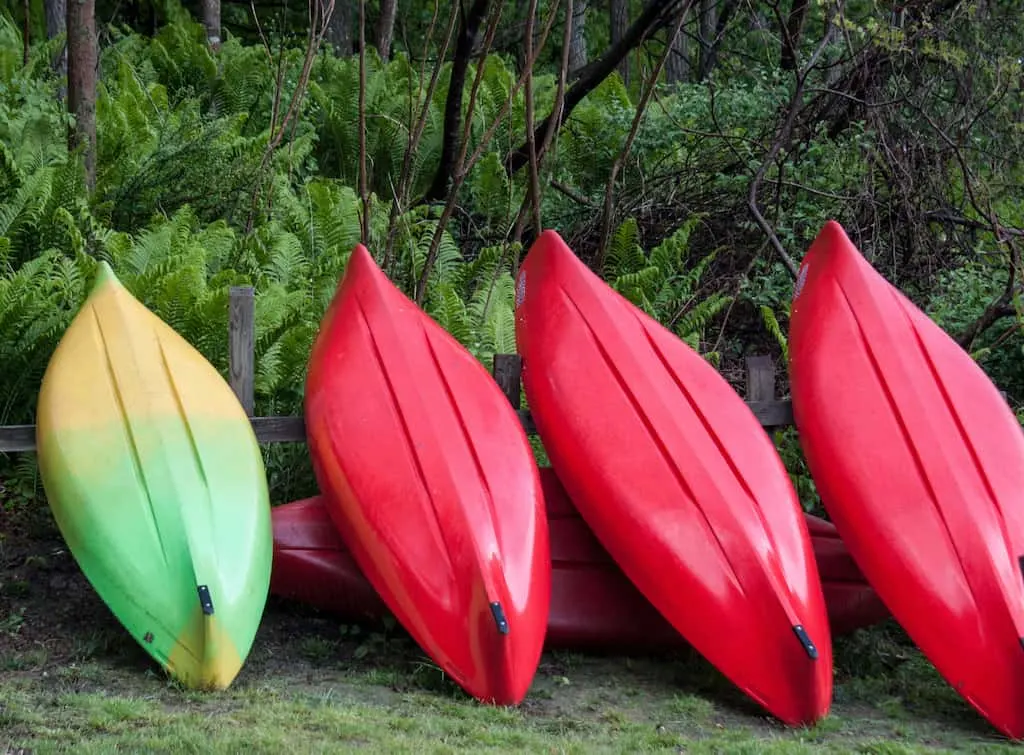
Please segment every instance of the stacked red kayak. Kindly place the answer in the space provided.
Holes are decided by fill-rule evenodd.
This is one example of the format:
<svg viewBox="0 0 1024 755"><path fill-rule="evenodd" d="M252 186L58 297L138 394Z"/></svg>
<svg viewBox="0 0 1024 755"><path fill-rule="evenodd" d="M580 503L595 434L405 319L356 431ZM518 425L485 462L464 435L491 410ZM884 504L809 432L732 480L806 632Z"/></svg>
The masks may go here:
<svg viewBox="0 0 1024 755"><path fill-rule="evenodd" d="M677 631L739 687L784 722L797 725L812 722L828 712L832 689L832 648L823 597L807 527L784 466L768 436L746 404L713 367L677 337L610 288L572 253L554 231L545 231L530 249L517 278L517 341L524 363L524 386L537 428L553 467L585 521L628 578Z"/></svg>
<svg viewBox="0 0 1024 755"><path fill-rule="evenodd" d="M686 642L629 582L580 517L550 467L540 469L550 533L552 565L552 598L546 638L547 647L615 651L665 649L682 647ZM275 595L305 603L353 621L380 619L388 614L386 606L363 575L337 533L320 496L273 508L274 564L270 590ZM821 579L832 633L845 633L887 619L888 611L862 577L830 523L807 514L806 518Z"/></svg>
<svg viewBox="0 0 1024 755"><path fill-rule="evenodd" d="M305 421L314 470L332 522L367 580L407 631L453 680L481 701L515 705L525 697L539 662L549 611L551 571L548 533L538 472L528 440L514 410L483 365L393 285L361 244L354 250L337 293L324 318L311 355L306 387Z"/></svg>
<svg viewBox="0 0 1024 755"><path fill-rule="evenodd" d="M1024 736L1024 586L1024 435L1011 410L979 366L941 329L869 265L836 222L826 224L803 260L792 307L790 351L794 416L807 461L831 517L855 561L908 634L954 688L999 729L1013 738Z"/></svg>

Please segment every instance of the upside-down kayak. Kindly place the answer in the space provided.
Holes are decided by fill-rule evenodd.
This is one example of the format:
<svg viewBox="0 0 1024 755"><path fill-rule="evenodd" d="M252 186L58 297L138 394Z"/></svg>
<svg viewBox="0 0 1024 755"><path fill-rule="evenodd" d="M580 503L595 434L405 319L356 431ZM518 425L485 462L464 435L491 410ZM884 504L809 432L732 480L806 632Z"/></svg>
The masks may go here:
<svg viewBox="0 0 1024 755"><path fill-rule="evenodd" d="M93 289L56 348L43 379L38 401L36 442L41 476L52 513L73 556L96 591L139 644L172 675L191 688L224 688L233 681L249 651L263 613L270 580L272 541L268 491L261 453L246 413L226 382L200 353L128 293L103 261Z"/></svg>
<svg viewBox="0 0 1024 755"><path fill-rule="evenodd" d="M523 383L537 428L558 478L594 534L636 587L685 639L746 693L787 724L814 722L829 710L832 687L832 646L823 597L806 524L785 468L770 439L749 408L718 372L681 340L612 289L582 263L553 231L543 232L522 263L517 283L517 343L523 359Z"/></svg>
<svg viewBox="0 0 1024 755"><path fill-rule="evenodd" d="M540 469L548 520L552 562L552 597L545 644L550 648L607 650L611 651L667 649L683 646L685 641L628 581L580 517L550 467ZM312 606L351 620L377 620L389 614L385 605L363 575L337 533L321 496L317 496L273 508L274 556L270 593ZM865 581L829 522L806 514L833 634L843 634L887 619L888 611Z"/></svg>
<svg viewBox="0 0 1024 755"><path fill-rule="evenodd" d="M792 307L790 346L790 369L795 421L810 469L826 507L848 549L897 621L950 684L994 725L1012 738L1024 735L1024 587L1020 568L1024 554L1024 434L1012 411L980 367L952 339L875 270L850 241L839 224L828 221L802 261Z"/></svg>
<svg viewBox="0 0 1024 755"><path fill-rule="evenodd" d="M525 697L539 662L549 610L551 570L547 527L537 466L519 418L485 367L390 282L361 244L353 252L337 293L325 315L310 358L304 414L314 470L331 517L360 568L389 609L424 650L468 693L483 701L513 705Z"/></svg>

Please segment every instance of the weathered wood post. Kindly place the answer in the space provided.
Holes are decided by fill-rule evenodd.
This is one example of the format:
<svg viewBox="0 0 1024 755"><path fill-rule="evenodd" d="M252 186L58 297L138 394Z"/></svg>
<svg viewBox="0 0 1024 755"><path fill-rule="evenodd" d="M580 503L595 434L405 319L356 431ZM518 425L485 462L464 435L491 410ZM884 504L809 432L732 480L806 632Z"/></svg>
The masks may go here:
<svg viewBox="0 0 1024 755"><path fill-rule="evenodd" d="M775 397L775 368L772 358L767 355L746 357L747 383L747 392L746 399L748 403L757 402L771 402Z"/></svg>
<svg viewBox="0 0 1024 755"><path fill-rule="evenodd" d="M775 366L771 357L766 355L746 357L747 383L746 403L765 428L771 428L792 424L791 403L777 400L775 396Z"/></svg>
<svg viewBox="0 0 1024 755"><path fill-rule="evenodd" d="M229 321L229 383L248 416L252 417L254 412L254 288L250 286L232 286L230 290Z"/></svg>
<svg viewBox="0 0 1024 755"><path fill-rule="evenodd" d="M493 376L505 395L516 410L521 408L521 357L517 354L495 354L493 358L493 366L492 370Z"/></svg>

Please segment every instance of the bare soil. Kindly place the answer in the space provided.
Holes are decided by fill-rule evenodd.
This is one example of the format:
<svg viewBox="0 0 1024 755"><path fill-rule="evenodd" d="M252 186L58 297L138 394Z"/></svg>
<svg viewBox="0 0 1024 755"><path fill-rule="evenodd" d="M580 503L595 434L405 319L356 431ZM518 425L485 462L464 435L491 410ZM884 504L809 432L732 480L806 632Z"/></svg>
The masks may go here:
<svg viewBox="0 0 1024 755"><path fill-rule="evenodd" d="M633 657L546 652L529 697L515 712L516 720L476 720L478 705L451 683L394 622L365 626L344 625L333 616L271 596L256 642L230 694L197 695L174 685L128 635L86 581L44 508L36 514L5 514L0 525L0 690L0 752L61 750L63 741L93 746L111 736L122 747L143 746L111 722L99 734L81 722L95 721L95 696L156 699L162 716L256 716L267 695L305 705L324 700L358 701L361 717L356 741L403 750L405 740L389 739L404 727L462 731L466 740L454 749L493 749L488 740L507 728L529 735L511 751L609 751L721 752L826 750L871 752L976 751L1005 746L1005 741L949 688L892 623L836 640L835 694L832 715L811 729L790 730L771 718L693 652ZM55 733L47 711L61 699L68 730ZM314 751L319 723L299 715L297 722ZM215 749L229 746L217 729L209 739Z"/></svg>

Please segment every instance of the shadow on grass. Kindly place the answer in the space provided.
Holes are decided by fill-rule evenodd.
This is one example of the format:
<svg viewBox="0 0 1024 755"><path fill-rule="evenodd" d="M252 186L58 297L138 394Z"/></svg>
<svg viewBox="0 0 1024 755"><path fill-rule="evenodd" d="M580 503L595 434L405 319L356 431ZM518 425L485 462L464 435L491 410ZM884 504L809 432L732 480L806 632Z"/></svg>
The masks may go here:
<svg viewBox="0 0 1024 755"><path fill-rule="evenodd" d="M891 619L879 625L835 640L835 701L843 703L859 703L873 708L893 719L919 726L937 725L962 731L966 734L996 741L1008 741L944 680L932 663L921 653L899 625Z"/></svg>

